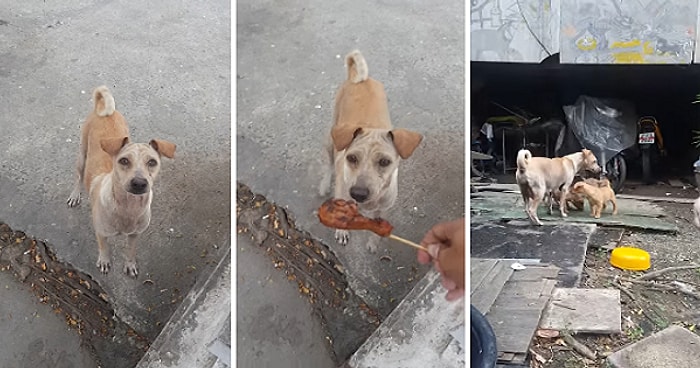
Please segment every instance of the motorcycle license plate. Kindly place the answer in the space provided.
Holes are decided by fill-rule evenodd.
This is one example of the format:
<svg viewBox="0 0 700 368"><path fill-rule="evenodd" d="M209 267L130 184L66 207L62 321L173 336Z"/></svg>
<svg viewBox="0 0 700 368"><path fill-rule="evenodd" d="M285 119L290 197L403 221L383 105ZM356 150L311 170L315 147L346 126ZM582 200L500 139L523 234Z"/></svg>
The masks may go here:
<svg viewBox="0 0 700 368"><path fill-rule="evenodd" d="M639 136L639 144L651 144L655 143L655 133L653 132L650 132L646 133L640 133Z"/></svg>

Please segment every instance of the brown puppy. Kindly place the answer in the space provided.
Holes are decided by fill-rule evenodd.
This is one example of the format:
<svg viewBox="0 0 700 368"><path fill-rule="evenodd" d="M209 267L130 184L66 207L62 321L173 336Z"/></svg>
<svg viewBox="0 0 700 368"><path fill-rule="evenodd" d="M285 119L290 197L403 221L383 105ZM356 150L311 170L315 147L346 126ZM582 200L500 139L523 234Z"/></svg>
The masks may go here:
<svg viewBox="0 0 700 368"><path fill-rule="evenodd" d="M370 218L383 217L385 213L395 202L398 192L398 170L400 161L409 158L422 140L422 135L413 131L392 128L386 96L383 84L369 77L366 61L359 51L354 51L346 56L347 78L336 94L334 113L334 122L326 149L329 165L322 178L319 191L322 196L330 192L331 173L335 172L334 198L352 200L358 203L358 208L363 215ZM343 245L348 242L349 234L347 230L336 230L335 236L337 241ZM375 251L379 236L372 235L367 245L370 251Z"/></svg>
<svg viewBox="0 0 700 368"><path fill-rule="evenodd" d="M537 225L542 225L537 215L537 209L541 200L549 198L550 193L559 190L559 203L565 203L571 184L576 174L583 170L591 171L596 173L602 171L595 156L591 151L586 149L560 158L532 157L530 151L523 149L518 152L517 161L516 181L519 186L525 205L525 210L531 222ZM561 217L566 217L566 206L560 206ZM549 200L549 213L552 213L553 201Z"/></svg>
<svg viewBox="0 0 700 368"><path fill-rule="evenodd" d="M573 210L582 211L584 207L584 203L585 197L581 194L570 191L567 194L566 200L567 210ZM552 192L553 199L558 206L560 205L559 200L562 191L556 190Z"/></svg>
<svg viewBox="0 0 700 368"><path fill-rule="evenodd" d="M576 193L569 191L566 198L567 208L569 210L574 210L583 211L585 202L585 197L580 193ZM584 182L597 187L601 187L610 186L610 182L607 178L599 179L591 178L587 178L582 180ZM561 195L561 191L556 190L551 193L555 202L559 207L559 203L558 199Z"/></svg>
<svg viewBox="0 0 700 368"><path fill-rule="evenodd" d="M151 214L152 186L160 168L161 155L173 159L176 145L167 141L154 139L148 144L130 143L128 127L124 118L115 108L115 102L108 88L102 85L93 91L94 110L87 118L81 129L80 151L77 162L77 172L74 188L68 200L68 206L73 207L80 203L80 186L82 181L90 199L93 225L97 239L99 254L96 266L105 274L110 270L110 251L106 242L107 237L123 234L127 236L126 259L123 272L135 277L139 274L135 258L137 237L149 226Z"/></svg>
<svg viewBox="0 0 700 368"><path fill-rule="evenodd" d="M601 183L607 183L607 185L602 186L592 185L586 182L579 182L575 184L572 189L572 192L582 194L588 200L591 211L591 216L597 219L601 217L601 213L606 207L606 202L611 202L613 207L612 215L616 215L618 211L615 194L606 178L605 180L601 180Z"/></svg>

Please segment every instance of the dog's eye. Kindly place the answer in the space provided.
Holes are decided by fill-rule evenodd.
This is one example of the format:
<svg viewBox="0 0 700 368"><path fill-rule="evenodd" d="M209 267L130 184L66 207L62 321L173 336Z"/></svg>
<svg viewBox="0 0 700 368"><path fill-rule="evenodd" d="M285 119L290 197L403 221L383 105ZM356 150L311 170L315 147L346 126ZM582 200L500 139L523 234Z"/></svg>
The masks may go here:
<svg viewBox="0 0 700 368"><path fill-rule="evenodd" d="M383 167L386 167L390 165L391 164L391 160L384 158L383 158L379 160L379 165Z"/></svg>
<svg viewBox="0 0 700 368"><path fill-rule="evenodd" d="M119 164L124 165L124 166L129 165L129 161L128 158L124 157L118 160Z"/></svg>
<svg viewBox="0 0 700 368"><path fill-rule="evenodd" d="M356 164L358 161L358 159L356 155L348 155L346 159L347 159L348 162L352 164Z"/></svg>
<svg viewBox="0 0 700 368"><path fill-rule="evenodd" d="M157 166L157 161L154 159L149 159L151 160L147 161L147 165L150 167L153 167Z"/></svg>

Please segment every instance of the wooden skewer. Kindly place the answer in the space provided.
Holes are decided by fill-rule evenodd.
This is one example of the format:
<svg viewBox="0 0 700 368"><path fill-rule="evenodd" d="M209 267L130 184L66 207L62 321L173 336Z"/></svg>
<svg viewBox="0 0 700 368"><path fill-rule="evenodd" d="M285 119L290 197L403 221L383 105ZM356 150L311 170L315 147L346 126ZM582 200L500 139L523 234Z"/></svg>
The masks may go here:
<svg viewBox="0 0 700 368"><path fill-rule="evenodd" d="M389 237L390 238L410 246L424 251L427 252L429 251L424 247L418 244L413 242L397 236L393 234L390 234Z"/></svg>

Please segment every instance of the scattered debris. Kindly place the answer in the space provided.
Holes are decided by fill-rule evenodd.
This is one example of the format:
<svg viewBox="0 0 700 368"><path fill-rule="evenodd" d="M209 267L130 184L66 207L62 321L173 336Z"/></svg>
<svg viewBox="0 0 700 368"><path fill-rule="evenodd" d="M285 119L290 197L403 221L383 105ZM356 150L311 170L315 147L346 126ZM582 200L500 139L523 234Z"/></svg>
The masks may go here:
<svg viewBox="0 0 700 368"><path fill-rule="evenodd" d="M700 265L696 264L691 265L670 267L648 273L644 275L637 278L636 281L650 280L667 273L683 270L700 269Z"/></svg>
<svg viewBox="0 0 700 368"><path fill-rule="evenodd" d="M0 271L11 271L20 282L29 286L41 303L49 305L56 314L63 315L68 327L78 333L84 345L97 362L109 362L110 367L133 367L148 348L150 342L118 318L110 304L106 292L89 275L77 270L69 264L58 260L48 244L33 238L20 231L13 231L7 224L0 222ZM109 351L120 351L120 358L116 362ZM115 345L121 345L120 349L115 349Z"/></svg>
<svg viewBox="0 0 700 368"><path fill-rule="evenodd" d="M581 343L577 340L567 331L561 331L562 336L565 342L570 345L573 349L585 357L592 360L596 360L596 353L590 349L585 345Z"/></svg>

